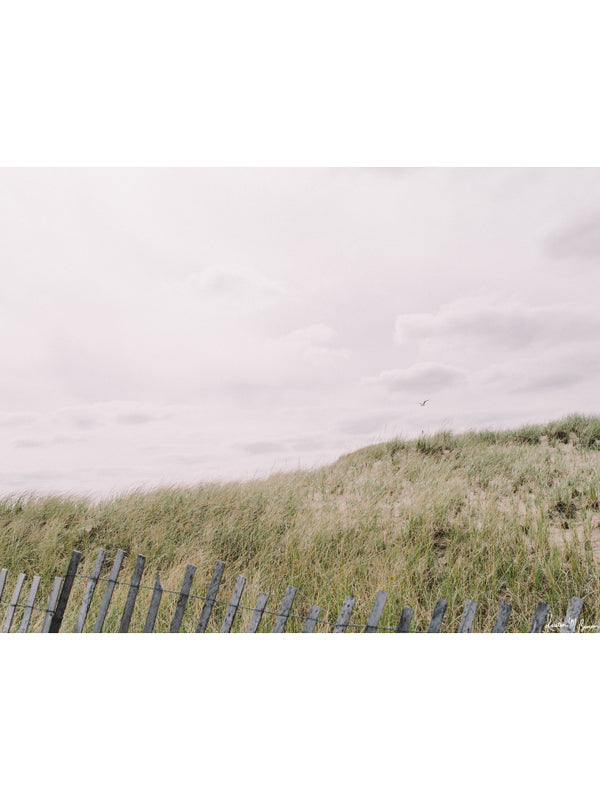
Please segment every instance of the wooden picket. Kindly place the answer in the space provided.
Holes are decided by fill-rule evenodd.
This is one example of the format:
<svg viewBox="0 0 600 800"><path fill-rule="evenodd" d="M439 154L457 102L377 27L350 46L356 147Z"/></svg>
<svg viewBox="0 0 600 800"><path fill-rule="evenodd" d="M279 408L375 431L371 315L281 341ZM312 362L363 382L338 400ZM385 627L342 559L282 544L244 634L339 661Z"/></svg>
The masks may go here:
<svg viewBox="0 0 600 800"><path fill-rule="evenodd" d="M501 633L506 631L508 620L512 610L512 605L502 602L498 612L495 624L492 633Z"/></svg>
<svg viewBox="0 0 600 800"><path fill-rule="evenodd" d="M193 579L196 569L194 565L188 564L186 570L180 591L175 611L170 628L170 633L175 633L179 632L191 589Z"/></svg>
<svg viewBox="0 0 600 800"><path fill-rule="evenodd" d="M320 606L312 605L309 611L304 625L302 631L304 633L313 633L316 626L321 609Z"/></svg>
<svg viewBox="0 0 600 800"><path fill-rule="evenodd" d="M52 620L58 597L63 580L61 577L55 577L53 583L50 593L46 611L41 631L43 633L47 633L50 631L50 627Z"/></svg>
<svg viewBox="0 0 600 800"><path fill-rule="evenodd" d="M570 633L574 632L583 607L583 600L574 596L570 602L561 631L563 633Z"/></svg>
<svg viewBox="0 0 600 800"><path fill-rule="evenodd" d="M117 552L109 577L94 626L93 633L101 633L112 597L114 590L122 565L125 554L120 548Z"/></svg>
<svg viewBox="0 0 600 800"><path fill-rule="evenodd" d="M388 596L387 592L379 591L378 592L364 630L367 633L376 632L379 621Z"/></svg>
<svg viewBox="0 0 600 800"><path fill-rule="evenodd" d="M77 570L82 553L76 550L73 552L68 566L66 575L61 587L61 590L50 625L49 633L57 633L60 629Z"/></svg>
<svg viewBox="0 0 600 800"><path fill-rule="evenodd" d="M132 579L121 620L119 628L119 633L124 633L128 632L139 588L141 581L145 563L145 557L142 555L138 555L135 564Z"/></svg>
<svg viewBox="0 0 600 800"><path fill-rule="evenodd" d="M414 614L414 610L408 606L404 606L396 631L397 633L401 633L408 632L410 627L411 622Z"/></svg>
<svg viewBox="0 0 600 800"><path fill-rule="evenodd" d="M19 632L23 633L27 632L35 601L41 579L41 577L36 575L33 579L29 594L26 602L20 627L19 628Z"/></svg>
<svg viewBox="0 0 600 800"><path fill-rule="evenodd" d="M549 606L541 601L537 604L536 608L529 631L531 633L539 633L543 631L547 618L549 610Z"/></svg>
<svg viewBox="0 0 600 800"><path fill-rule="evenodd" d="M5 618L2 630L3 633L9 633L12 625L12 622L19 599L22 588L26 577L25 573L20 573L18 577L8 609Z"/></svg>
<svg viewBox="0 0 600 800"><path fill-rule="evenodd" d="M0 570L0 602L2 599L3 593L8 571L6 568L4 568Z"/></svg>
<svg viewBox="0 0 600 800"><path fill-rule="evenodd" d="M83 631L87 616L95 591L106 554L106 550L101 549L98 555L86 588L84 596L74 630L74 632L79 633Z"/></svg>
<svg viewBox="0 0 600 800"><path fill-rule="evenodd" d="M257 632L260 623L268 600L269 595L263 592L260 592L259 596L250 621L246 630L247 633L253 633Z"/></svg>
<svg viewBox="0 0 600 800"><path fill-rule="evenodd" d="M344 633L348 625L355 603L355 599L347 596L345 598L337 620L333 629L333 633Z"/></svg>
<svg viewBox="0 0 600 800"><path fill-rule="evenodd" d="M365 624L349 624L356 602L353 597L345 596L336 621L320 620L321 607L312 605L306 615L290 614L297 592L296 586L287 586L279 611L267 611L268 594L260 591L254 607L242 606L252 613L245 631L249 633L257 632L266 614L274 616L272 632L283 633L291 616L301 619L303 633L313 633L319 622L335 633L344 633L350 626L370 634L382 630L400 633L409 632L414 613L413 607L404 606L396 628L381 626L380 622L388 597L388 592L378 591ZM146 558L142 555L137 555L130 582L118 581L126 553L120 549L116 554L103 596L93 630L102 631L117 582L129 587L120 620L118 632L129 632L140 590L153 590L143 628L145 633L154 631L164 590L157 571L154 587L141 585ZM188 563L179 593L175 610L169 629L173 633L180 632L185 611L190 597L204 601L195 631L200 633L205 632L215 603L223 603L226 607L220 632L231 633L246 582L245 576L238 575L228 604L217 598L226 563L218 559L214 568L205 595L197 595L190 592L197 567ZM54 577L40 632L58 632L65 617L75 577L88 578L74 629L76 633L83 631L107 552L102 549L98 554L90 575L78 576L77 572L82 553L73 551L64 577ZM3 623L2 632L7 633L12 630L17 608L24 608L18 632L27 633L33 612L41 583L41 576L34 575L26 602L19 603L26 579L26 573L20 573L17 577ZM572 597L563 622L560 626L548 623L549 606L542 601L538 602L528 632L539 633L547 629L560 628L563 633L575 633L584 605L584 599ZM478 606L477 600L466 599L457 632L462 633L472 632ZM427 631L431 633L439 633L449 604L446 600L437 599ZM492 633L506 632L512 607L509 603L501 602ZM7 568L0 570L0 602L9 576Z"/></svg>
<svg viewBox="0 0 600 800"><path fill-rule="evenodd" d="M211 612L214 605L222 577L225 567L225 561L217 560L211 579L204 603L200 615L196 629L196 633L202 633L206 631Z"/></svg>
<svg viewBox="0 0 600 800"><path fill-rule="evenodd" d="M229 633L230 631L239 606L241 597L246 581L245 577L240 575L237 579L226 612L221 629L221 633Z"/></svg>
<svg viewBox="0 0 600 800"><path fill-rule="evenodd" d="M436 603L430 624L428 629L428 633L435 633L439 632L448 603L444 600L439 599Z"/></svg>
<svg viewBox="0 0 600 800"><path fill-rule="evenodd" d="M469 599L467 599L461 620L459 625L458 632L461 633L471 632L477 607L477 602Z"/></svg>
<svg viewBox="0 0 600 800"><path fill-rule="evenodd" d="M163 589L158 572L157 572L153 591L143 631L145 633L149 633L153 632L155 623L163 593Z"/></svg>
<svg viewBox="0 0 600 800"><path fill-rule="evenodd" d="M296 587L288 586L282 604L280 611L276 619L272 632L276 633L280 633L284 632L291 611L291 607L297 591Z"/></svg>

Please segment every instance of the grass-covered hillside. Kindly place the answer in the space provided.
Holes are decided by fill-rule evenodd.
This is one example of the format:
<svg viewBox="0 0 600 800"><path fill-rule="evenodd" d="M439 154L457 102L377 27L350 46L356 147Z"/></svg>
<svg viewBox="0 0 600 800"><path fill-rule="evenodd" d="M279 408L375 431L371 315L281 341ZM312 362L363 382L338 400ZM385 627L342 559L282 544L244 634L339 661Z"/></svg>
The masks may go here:
<svg viewBox="0 0 600 800"><path fill-rule="evenodd" d="M239 572L248 578L241 603L253 607L260 590L270 593L267 609L276 610L289 583L299 588L292 612L305 615L312 603L322 606L322 618L335 619L346 594L357 598L352 622L365 622L378 588L390 593L380 624L395 627L405 603L415 609L413 628L426 628L437 598L450 602L442 630L456 630L466 597L479 601L474 630L491 630L501 600L514 605L509 631L526 631L538 599L549 603L554 621L560 621L572 596L585 597L584 623L591 625L600 619L598 580L600 552L600 418L573 416L554 423L511 431L470 433L456 436L446 432L413 441L393 441L368 447L343 457L329 467L278 475L246 483L211 484L132 494L97 503L60 497L7 499L0 502L0 566L10 570L2 602L7 603L18 572L42 575L39 605L45 604L54 574L63 574L73 548L84 552L80 574L89 574L100 546L109 551L104 576L118 547L129 554L120 577L128 581L136 553L147 556L144 584L152 586L157 569L165 588L179 589L187 562L198 566L191 592L204 593L216 558L227 564L219 599L228 599ZM104 630L114 630L120 618L126 586L119 586ZM78 579L63 628L71 631L86 581ZM141 630L151 592L144 589L139 596L131 630ZM177 597L165 594L156 628L167 629ZM202 601L190 600L181 629L194 630ZM90 628L105 585L99 584L86 628ZM243 630L251 613L243 609L237 616L233 630ZM211 629L218 629L224 613L222 606L215 606ZM272 617L263 617L262 630L272 627ZM42 611L36 611L31 628L37 629ZM300 623L292 618L287 629L298 630Z"/></svg>

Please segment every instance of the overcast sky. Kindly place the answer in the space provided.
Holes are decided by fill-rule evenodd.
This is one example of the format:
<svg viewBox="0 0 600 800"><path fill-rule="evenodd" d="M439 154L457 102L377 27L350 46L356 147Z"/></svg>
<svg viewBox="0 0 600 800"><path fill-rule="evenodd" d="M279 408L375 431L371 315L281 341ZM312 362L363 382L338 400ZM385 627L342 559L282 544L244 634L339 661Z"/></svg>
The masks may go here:
<svg viewBox="0 0 600 800"><path fill-rule="evenodd" d="M210 169L5 169L0 171L1 302L0 494L63 492L100 496L138 487L263 475L271 471L325 463L361 446L397 436L412 437L424 430L498 427L545 420L576 411L594 414L600 412L600 171L595 169Z"/></svg>

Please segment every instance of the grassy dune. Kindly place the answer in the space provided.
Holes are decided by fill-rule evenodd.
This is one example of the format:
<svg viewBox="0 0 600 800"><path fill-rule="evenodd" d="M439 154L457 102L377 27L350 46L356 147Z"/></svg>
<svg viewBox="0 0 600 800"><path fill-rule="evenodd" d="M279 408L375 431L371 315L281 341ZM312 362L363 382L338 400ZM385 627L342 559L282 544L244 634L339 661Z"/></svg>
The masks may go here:
<svg viewBox="0 0 600 800"><path fill-rule="evenodd" d="M271 593L267 609L276 610L289 583L299 588L292 611L305 615L313 602L322 607L322 618L335 619L345 595L357 598L352 621L364 623L378 588L390 593L380 624L395 627L405 603L415 608L413 627L425 629L438 597L450 602L442 630L457 630L465 597L479 601L474 630L491 630L500 601L513 603L510 631L526 631L538 599L549 603L554 620L560 622L573 595L585 598L583 621L590 626L600 618L598 563L600 556L600 418L573 416L553 423L511 431L456 434L445 432L412 441L398 440L366 447L320 469L276 475L264 480L134 493L98 503L57 497L8 498L0 502L0 565L10 570L3 600L7 600L18 572L42 575L40 599L45 602L54 575L63 573L73 548L84 552L80 572L88 575L100 546L112 557L119 546L129 554L122 575L129 579L136 553L147 556L144 584L151 585L158 569L165 588L178 589L187 563L198 565L192 591L203 594L217 557L228 564L219 597L226 599L239 572L248 578L242 602L252 606L261 590ZM127 589L118 586L105 629L115 631ZM78 579L63 629L72 629L85 582ZM148 604L149 590L141 591L131 629L140 631ZM167 629L177 597L165 597L157 625ZM193 599L187 609L182 630L193 630L202 602ZM245 628L251 611L239 612L233 630ZM219 628L224 607L216 606L211 629ZM91 621L104 587L100 583L90 616ZM41 610L35 612L32 627L41 624ZM289 630L299 630L300 622L290 619ZM265 617L261 630L272 626L272 618Z"/></svg>

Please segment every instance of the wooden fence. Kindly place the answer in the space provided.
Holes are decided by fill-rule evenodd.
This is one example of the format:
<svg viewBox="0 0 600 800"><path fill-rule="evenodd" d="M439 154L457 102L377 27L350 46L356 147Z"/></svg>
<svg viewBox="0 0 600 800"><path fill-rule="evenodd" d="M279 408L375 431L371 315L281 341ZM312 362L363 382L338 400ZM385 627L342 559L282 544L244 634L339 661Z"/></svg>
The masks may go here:
<svg viewBox="0 0 600 800"><path fill-rule="evenodd" d="M414 610L405 605L396 627L382 627L379 623L388 595L385 591L378 591L367 621L360 623L350 622L355 603L355 598L346 597L335 621L320 619L321 608L313 604L305 617L291 613L297 590L292 586L288 586L278 611L267 611L266 606L269 595L261 591L254 607L242 606L241 600L246 581L243 575L237 577L230 599L226 601L216 599L225 568L224 561L217 560L205 595L192 594L191 589L196 567L188 564L179 592L163 588L158 572L153 586L142 585L146 558L142 555L137 556L130 581L119 581L125 555L124 550L118 550L108 577L100 577L107 553L103 549L99 552L90 575L78 575L81 552L73 551L65 576L54 578L47 602L36 603L41 577L34 575L25 603L20 602L26 579L25 572L18 575L10 601L2 600L8 574L6 569L0 569L0 605L7 607L1 632L29 633L33 610L42 611L41 633L55 633L60 632L75 580L87 580L74 628L69 629L77 633L83 632L98 583L106 585L99 605L91 632L102 633L116 585L127 586L128 590L118 628L119 633L128 633L140 587L152 592L143 627L144 634L154 632L161 602L165 593L178 596L168 631L173 634L180 631L184 614L190 597L204 602L194 632L206 633L213 606L218 603L226 606L220 632L230 633L237 613L240 607L252 612L245 632L267 631L266 619L271 616L270 632L283 633L290 618L300 619L303 633L313 633L318 625L334 633L344 633L351 627L367 633L380 632L409 633ZM563 623L557 626L564 633L575 632L583 606L583 599L573 597L570 603ZM541 633L547 628L549 605L539 601L533 615L529 633ZM457 633L471 633L477 609L477 602L467 598ZM440 599L436 603L427 632L434 633L440 632L448 603ZM510 604L501 603L492 632L497 633L506 632L512 608ZM17 609L23 609L18 629L13 624ZM600 633L600 623L595 630Z"/></svg>

